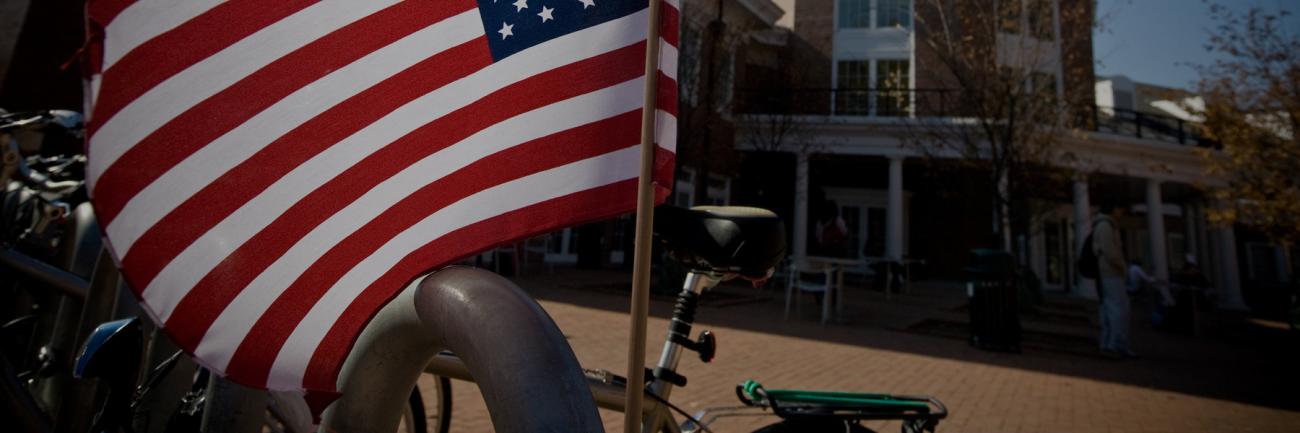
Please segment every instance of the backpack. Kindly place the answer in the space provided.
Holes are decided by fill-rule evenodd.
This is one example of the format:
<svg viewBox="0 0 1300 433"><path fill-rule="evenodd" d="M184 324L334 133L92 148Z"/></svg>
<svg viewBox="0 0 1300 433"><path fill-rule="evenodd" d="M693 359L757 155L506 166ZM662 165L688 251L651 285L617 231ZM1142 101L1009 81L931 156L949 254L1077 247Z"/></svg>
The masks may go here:
<svg viewBox="0 0 1300 433"><path fill-rule="evenodd" d="M1093 222L1092 229L1089 234L1085 239L1083 243L1082 249L1076 261L1076 268L1080 276L1089 279L1097 279L1099 276L1099 259L1095 252L1093 236L1098 225L1105 220L1098 220Z"/></svg>

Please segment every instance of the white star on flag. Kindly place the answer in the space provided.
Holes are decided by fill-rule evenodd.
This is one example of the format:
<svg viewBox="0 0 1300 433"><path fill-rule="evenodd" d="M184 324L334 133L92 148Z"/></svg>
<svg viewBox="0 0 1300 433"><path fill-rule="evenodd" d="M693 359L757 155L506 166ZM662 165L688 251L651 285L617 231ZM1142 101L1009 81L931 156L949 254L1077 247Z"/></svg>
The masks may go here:
<svg viewBox="0 0 1300 433"><path fill-rule="evenodd" d="M584 9L594 6L595 4L594 0L578 0L584 5Z"/></svg>
<svg viewBox="0 0 1300 433"><path fill-rule="evenodd" d="M541 12L537 15L542 18L543 23L550 20L554 20L552 15L554 8L549 8L544 5Z"/></svg>
<svg viewBox="0 0 1300 433"><path fill-rule="evenodd" d="M503 27L497 32L501 34L503 40L508 37L513 35L512 28L514 26L503 22Z"/></svg>
<svg viewBox="0 0 1300 433"><path fill-rule="evenodd" d="M518 0L512 4L517 7L517 12L521 11L528 8L527 1L528 0Z"/></svg>

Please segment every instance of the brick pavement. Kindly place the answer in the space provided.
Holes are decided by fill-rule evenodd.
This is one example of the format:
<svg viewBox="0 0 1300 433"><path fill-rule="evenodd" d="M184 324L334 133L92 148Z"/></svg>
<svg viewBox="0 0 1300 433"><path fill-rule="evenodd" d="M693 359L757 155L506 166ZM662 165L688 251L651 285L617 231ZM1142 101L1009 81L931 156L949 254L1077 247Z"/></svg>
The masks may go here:
<svg viewBox="0 0 1300 433"><path fill-rule="evenodd" d="M733 385L753 377L767 386L935 395L947 404L952 415L940 424L940 432L1300 432L1300 402L1295 353L1268 349L1276 341L1255 339L1258 328L1203 338L1157 334L1136 325L1134 337L1145 358L1132 361L1113 361L1090 356L1028 349L1022 355L976 351L960 340L897 331L905 324L929 315L944 315L959 296L935 290L919 290L886 303L878 294L850 291L848 323L819 327L811 310L788 321L781 319L783 303L769 290L766 295L777 299L743 305L700 308L696 330L710 329L719 335L719 355L712 364L703 364L687 353L679 370L691 383L674 391L672 401L691 412L708 407L736 405ZM532 292L565 333L582 365L623 372L628 324L626 295L576 288L592 280L628 281L625 274L560 272L554 275L523 278L519 284ZM474 385L454 380L452 432L491 432L485 405ZM672 304L666 300L652 301L647 364L657 358ZM766 418L726 418L713 425L716 432L748 432L775 420ZM601 411L607 432L622 429L622 414ZM869 422L864 424L880 432L900 431L896 422Z"/></svg>

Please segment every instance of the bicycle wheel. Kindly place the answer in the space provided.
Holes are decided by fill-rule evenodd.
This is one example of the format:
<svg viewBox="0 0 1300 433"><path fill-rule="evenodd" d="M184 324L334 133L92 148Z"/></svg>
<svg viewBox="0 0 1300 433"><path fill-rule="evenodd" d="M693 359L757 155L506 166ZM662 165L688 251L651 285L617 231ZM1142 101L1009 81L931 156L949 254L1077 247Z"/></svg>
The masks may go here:
<svg viewBox="0 0 1300 433"><path fill-rule="evenodd" d="M403 411L402 421L399 427L399 431L410 433L445 433L449 432L452 404L451 383L448 378L441 376L433 376L432 384L422 392L420 385L413 389L408 401L407 409Z"/></svg>
<svg viewBox="0 0 1300 433"><path fill-rule="evenodd" d="M427 433L427 422L425 415L424 402L420 391L417 386L411 393L408 398L408 406L403 410L401 422L399 422L398 431L404 433Z"/></svg>

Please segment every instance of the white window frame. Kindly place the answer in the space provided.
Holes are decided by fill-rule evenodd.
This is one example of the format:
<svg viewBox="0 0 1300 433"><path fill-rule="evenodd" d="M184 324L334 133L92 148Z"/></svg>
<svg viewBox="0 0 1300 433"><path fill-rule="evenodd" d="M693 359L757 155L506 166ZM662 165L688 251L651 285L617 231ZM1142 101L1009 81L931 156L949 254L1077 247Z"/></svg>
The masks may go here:
<svg viewBox="0 0 1300 433"><path fill-rule="evenodd" d="M678 176L674 181L674 188L673 195L675 199L673 202L674 205L685 207L690 207L695 205L694 189L695 172L693 168L687 167L682 167L680 171L683 176ZM686 200L683 204L683 196Z"/></svg>

